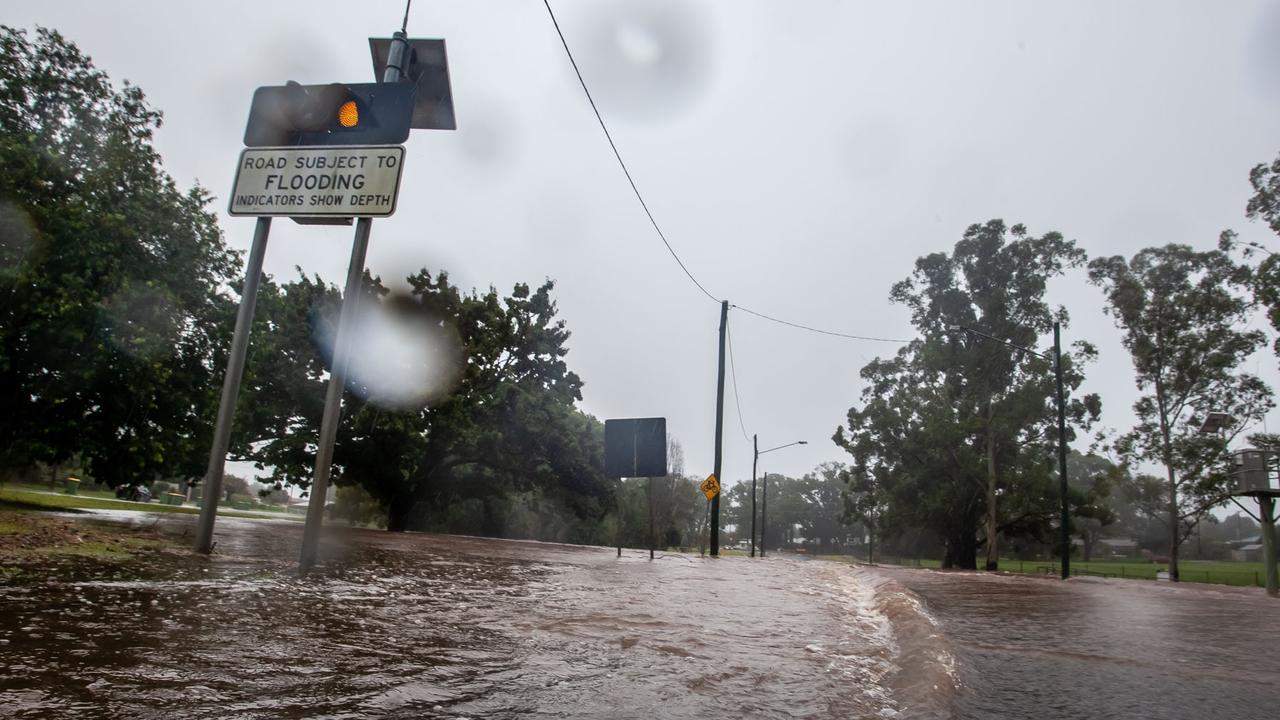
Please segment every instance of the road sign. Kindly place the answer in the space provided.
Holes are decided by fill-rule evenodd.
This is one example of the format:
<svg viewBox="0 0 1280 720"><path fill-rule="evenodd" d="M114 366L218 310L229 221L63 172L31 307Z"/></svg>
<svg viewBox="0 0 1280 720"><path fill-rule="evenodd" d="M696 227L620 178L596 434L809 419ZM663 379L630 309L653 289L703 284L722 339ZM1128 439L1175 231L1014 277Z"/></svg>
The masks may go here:
<svg viewBox="0 0 1280 720"><path fill-rule="evenodd" d="M247 148L241 153L228 212L234 216L336 217L385 217L394 214L405 150L403 146L381 146Z"/></svg>
<svg viewBox="0 0 1280 720"><path fill-rule="evenodd" d="M711 500L719 494L721 489L719 481L714 474L711 474L700 484L699 489L706 497L709 502Z"/></svg>
<svg viewBox="0 0 1280 720"><path fill-rule="evenodd" d="M605 463L606 475L611 478L634 477L662 477L667 475L667 441L665 427L665 418L635 418L631 419L610 419L605 421Z"/></svg>

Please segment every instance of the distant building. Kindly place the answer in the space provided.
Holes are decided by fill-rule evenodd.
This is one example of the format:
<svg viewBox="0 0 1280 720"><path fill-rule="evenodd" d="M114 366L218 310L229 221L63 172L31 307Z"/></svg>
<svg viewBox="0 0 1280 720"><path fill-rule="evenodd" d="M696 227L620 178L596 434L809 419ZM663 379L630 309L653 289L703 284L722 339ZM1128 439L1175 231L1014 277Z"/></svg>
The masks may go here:
<svg viewBox="0 0 1280 720"><path fill-rule="evenodd" d="M1100 546L1103 546L1103 553L1109 553L1113 556L1129 557L1137 555L1139 550L1139 544L1137 540L1132 538L1105 538L1098 541Z"/></svg>
<svg viewBox="0 0 1280 720"><path fill-rule="evenodd" d="M1239 546L1231 550L1231 557L1233 561L1242 562L1261 562L1263 559L1263 545L1260 543L1253 543Z"/></svg>

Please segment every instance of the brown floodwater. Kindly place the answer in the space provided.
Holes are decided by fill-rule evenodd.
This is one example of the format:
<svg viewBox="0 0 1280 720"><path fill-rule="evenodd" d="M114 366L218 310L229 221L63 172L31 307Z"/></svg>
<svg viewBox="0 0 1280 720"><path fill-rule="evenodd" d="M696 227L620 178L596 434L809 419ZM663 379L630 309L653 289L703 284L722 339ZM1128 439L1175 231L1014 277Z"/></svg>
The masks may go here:
<svg viewBox="0 0 1280 720"><path fill-rule="evenodd" d="M1279 697L1276 652L1263 650L1280 628L1277 605L1257 592L1081 580L1068 582L978 574L874 569L788 558L711 560L687 555L646 553L550 544L332 528L327 533L321 572L303 580L294 575L301 527L292 522L220 519L214 557L165 554L123 566L71 560L25 570L0 584L0 717L170 718L560 718L1265 717ZM167 533L191 533L191 518L160 517Z"/></svg>

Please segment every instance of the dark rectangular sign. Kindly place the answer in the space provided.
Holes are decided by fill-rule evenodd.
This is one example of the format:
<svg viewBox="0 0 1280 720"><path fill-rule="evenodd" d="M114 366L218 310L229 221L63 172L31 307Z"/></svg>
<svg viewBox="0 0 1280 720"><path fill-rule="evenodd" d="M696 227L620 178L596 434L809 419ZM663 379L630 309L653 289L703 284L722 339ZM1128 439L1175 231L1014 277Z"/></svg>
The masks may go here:
<svg viewBox="0 0 1280 720"><path fill-rule="evenodd" d="M606 419L605 426L605 460L606 474L611 478L634 477L662 477L667 475L667 470L665 418Z"/></svg>

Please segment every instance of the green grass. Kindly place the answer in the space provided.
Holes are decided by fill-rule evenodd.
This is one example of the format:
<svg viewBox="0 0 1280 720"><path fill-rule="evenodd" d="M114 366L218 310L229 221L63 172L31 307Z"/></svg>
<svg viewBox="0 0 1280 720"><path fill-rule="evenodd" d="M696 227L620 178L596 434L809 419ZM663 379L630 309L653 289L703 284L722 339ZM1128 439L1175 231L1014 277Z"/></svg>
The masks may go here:
<svg viewBox="0 0 1280 720"><path fill-rule="evenodd" d="M201 511L197 507L166 505L155 502L149 503L136 503L104 498L79 495L55 494L27 489L15 486L0 487L0 502L52 510L96 509L141 512L154 512L192 514L197 514ZM247 518L260 518L257 514L219 509L219 516ZM280 517L300 520L300 517L279 512Z"/></svg>
<svg viewBox="0 0 1280 720"><path fill-rule="evenodd" d="M1183 560L1179 563L1181 581L1240 586L1257 586L1266 580L1264 563ZM1073 576L1094 576L1154 580L1158 571L1167 570L1167 565L1135 560L1097 561L1085 562L1072 558L1071 569ZM1000 571L1028 574L1041 574L1055 576L1061 571L1056 560L1028 560L1000 559ZM880 564L939 568L940 560L880 558ZM864 558L834 555L822 555L818 559L848 562L853 561L862 562Z"/></svg>

